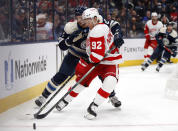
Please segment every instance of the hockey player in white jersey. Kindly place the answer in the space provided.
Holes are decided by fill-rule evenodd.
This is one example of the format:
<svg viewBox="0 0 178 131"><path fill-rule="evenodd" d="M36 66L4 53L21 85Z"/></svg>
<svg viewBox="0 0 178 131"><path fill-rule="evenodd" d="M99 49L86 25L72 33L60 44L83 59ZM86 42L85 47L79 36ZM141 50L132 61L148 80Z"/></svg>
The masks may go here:
<svg viewBox="0 0 178 131"><path fill-rule="evenodd" d="M58 87L64 81L75 72L75 69L80 59L80 57L84 58L86 57L87 58L85 42L88 34L88 28L84 28L86 27L82 21L81 16L86 7L77 7L75 10L75 15L77 19L77 20L70 22L67 23L64 28L64 32L62 34L59 38L59 46L61 50L68 50L68 52L63 61L59 70L51 79L46 86L46 87L43 91L40 97L38 97L35 101L36 105L40 107L43 103L45 103L47 99ZM114 44L118 47L120 47L123 43L122 35L120 27L118 22L111 20L112 21L108 21L104 20L110 28L114 35ZM117 107L121 106L121 100L120 102L116 96L116 94L114 90L109 96L111 104L115 107ZM101 77L99 78L103 81ZM102 19L101 16L100 19Z"/></svg>
<svg viewBox="0 0 178 131"><path fill-rule="evenodd" d="M118 64L122 62L122 56L119 52L118 48L114 45L114 37L111 31L107 25L103 23L99 23L100 19L100 16L96 8L89 8L83 12L82 17L85 21L90 30L87 39L86 46L86 50L87 54L89 57L88 61L81 59L80 60L76 68L76 77L77 75L76 82L77 82L85 75L87 71L91 69L97 63L99 63L99 65L95 67L95 68L78 86L74 88L72 92L63 99L63 101L58 104L57 108L59 111L63 109L70 102L76 97L77 97L80 92L90 85L91 81L97 76L101 76L103 80L103 85L97 92L96 96L93 101L90 105L87 110L87 114L84 116L88 119L94 119L97 115L98 108L109 96L116 86L118 79L119 70L118 68Z"/></svg>
<svg viewBox="0 0 178 131"><path fill-rule="evenodd" d="M146 40L145 43L144 48L145 52L144 57L145 59L150 57L153 52L156 48L157 46L157 42L155 36L163 26L162 22L158 20L158 16L156 12L153 12L151 15L151 20L147 21L147 23L145 25L144 31Z"/></svg>

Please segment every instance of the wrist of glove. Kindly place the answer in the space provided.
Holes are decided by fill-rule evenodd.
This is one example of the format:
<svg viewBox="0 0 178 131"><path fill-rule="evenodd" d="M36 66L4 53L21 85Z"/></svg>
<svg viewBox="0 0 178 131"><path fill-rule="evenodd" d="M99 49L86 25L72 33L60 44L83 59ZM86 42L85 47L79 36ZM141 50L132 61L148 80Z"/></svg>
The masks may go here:
<svg viewBox="0 0 178 131"><path fill-rule="evenodd" d="M119 33L115 33L114 38L114 45L119 48L124 44L124 42L121 35Z"/></svg>

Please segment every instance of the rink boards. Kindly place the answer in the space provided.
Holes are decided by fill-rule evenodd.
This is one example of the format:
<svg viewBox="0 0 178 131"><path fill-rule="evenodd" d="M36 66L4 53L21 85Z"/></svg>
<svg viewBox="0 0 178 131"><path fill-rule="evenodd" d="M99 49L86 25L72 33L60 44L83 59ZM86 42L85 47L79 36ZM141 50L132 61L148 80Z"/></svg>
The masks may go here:
<svg viewBox="0 0 178 131"><path fill-rule="evenodd" d="M57 46L56 47L57 42L49 42L47 43L24 44L22 45L0 46L0 71L1 75L0 80L0 113L5 111L17 105L34 98L40 94L44 88L48 80L55 74L59 67L61 62L61 53ZM126 39L124 44L121 49L122 55L123 53L124 63L120 64L120 66L128 66L139 65L143 62L144 50L143 46L144 46L145 39ZM173 59L174 63L178 61L178 59Z"/></svg>

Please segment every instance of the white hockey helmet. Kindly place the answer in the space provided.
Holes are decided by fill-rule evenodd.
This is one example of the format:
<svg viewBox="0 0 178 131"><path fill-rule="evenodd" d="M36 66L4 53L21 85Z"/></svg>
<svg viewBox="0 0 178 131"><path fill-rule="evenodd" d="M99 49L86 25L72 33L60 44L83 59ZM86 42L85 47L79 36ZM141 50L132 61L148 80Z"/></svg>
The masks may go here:
<svg viewBox="0 0 178 131"><path fill-rule="evenodd" d="M98 18L99 17L99 13L97 9L95 8L89 8L85 10L82 15L82 19L93 18L96 16Z"/></svg>
<svg viewBox="0 0 178 131"><path fill-rule="evenodd" d="M152 12L151 17L155 16L158 17L158 14L156 12Z"/></svg>

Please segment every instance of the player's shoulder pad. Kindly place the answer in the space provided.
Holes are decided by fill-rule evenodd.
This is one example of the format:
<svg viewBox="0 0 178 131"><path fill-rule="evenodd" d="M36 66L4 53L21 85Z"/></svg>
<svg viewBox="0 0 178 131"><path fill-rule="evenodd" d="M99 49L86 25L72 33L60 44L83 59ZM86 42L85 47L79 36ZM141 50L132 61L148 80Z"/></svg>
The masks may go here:
<svg viewBox="0 0 178 131"><path fill-rule="evenodd" d="M173 31L170 33L170 37L171 36L174 38L178 37L177 36L177 32L175 30L171 30Z"/></svg>
<svg viewBox="0 0 178 131"><path fill-rule="evenodd" d="M146 23L146 25L152 24L152 20L148 20Z"/></svg>
<svg viewBox="0 0 178 131"><path fill-rule="evenodd" d="M75 31L79 29L78 28L77 21L72 21L74 22L69 22L65 25L64 30L67 34L71 34Z"/></svg>
<svg viewBox="0 0 178 131"><path fill-rule="evenodd" d="M106 32L109 32L109 28L106 24L102 23L103 24L99 24L94 27L91 31L90 33L90 37L99 37L104 36Z"/></svg>
<svg viewBox="0 0 178 131"><path fill-rule="evenodd" d="M158 21L158 24L162 25L164 24L160 21Z"/></svg>

